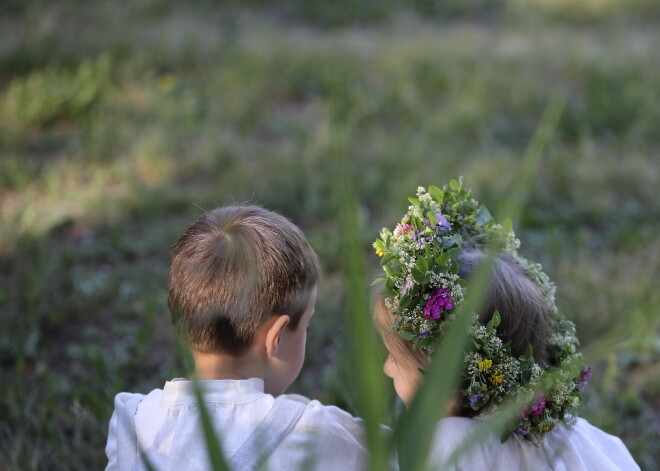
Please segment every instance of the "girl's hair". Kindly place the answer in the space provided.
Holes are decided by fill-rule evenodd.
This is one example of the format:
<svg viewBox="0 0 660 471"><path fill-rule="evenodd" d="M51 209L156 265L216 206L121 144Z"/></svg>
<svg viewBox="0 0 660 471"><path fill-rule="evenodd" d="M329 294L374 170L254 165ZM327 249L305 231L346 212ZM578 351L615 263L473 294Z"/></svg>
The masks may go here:
<svg viewBox="0 0 660 471"><path fill-rule="evenodd" d="M550 320L544 299L539 289L530 279L525 269L512 257L506 254L499 254L493 261L491 269L492 274L483 307L479 312L480 320L485 325L497 310L500 314L501 322L497 329L497 335L505 343L509 342L513 356L523 356L529 344L533 347L534 357L537 362L544 362L546 358L547 336ZM428 354L422 350L413 350L411 342L403 339L391 330L395 319L393 311L385 305L385 298L381 295L377 295L374 300L373 314L376 325L382 336L388 351L406 358L422 369L428 365ZM485 254L478 248L467 248L460 256L459 277L469 280L480 262L485 258ZM475 412L470 409L455 410L456 415L474 416Z"/></svg>

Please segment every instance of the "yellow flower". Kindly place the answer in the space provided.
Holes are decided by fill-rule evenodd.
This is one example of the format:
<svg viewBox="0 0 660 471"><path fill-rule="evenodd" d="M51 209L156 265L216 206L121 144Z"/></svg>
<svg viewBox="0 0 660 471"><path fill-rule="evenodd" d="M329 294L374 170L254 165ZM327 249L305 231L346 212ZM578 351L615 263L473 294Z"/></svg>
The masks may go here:
<svg viewBox="0 0 660 471"><path fill-rule="evenodd" d="M553 427L550 425L541 424L540 426L539 424L539 428L544 431L550 431Z"/></svg>
<svg viewBox="0 0 660 471"><path fill-rule="evenodd" d="M479 360L477 363L479 368L481 372L485 372L489 370L491 367L493 362L489 359L484 359L486 360Z"/></svg>
<svg viewBox="0 0 660 471"><path fill-rule="evenodd" d="M384 253L380 248L376 248L376 251L375 252L377 256L381 257L385 254Z"/></svg>
<svg viewBox="0 0 660 471"><path fill-rule="evenodd" d="M494 384L501 384L503 381L503 376L499 374L493 373L490 377L490 381Z"/></svg>

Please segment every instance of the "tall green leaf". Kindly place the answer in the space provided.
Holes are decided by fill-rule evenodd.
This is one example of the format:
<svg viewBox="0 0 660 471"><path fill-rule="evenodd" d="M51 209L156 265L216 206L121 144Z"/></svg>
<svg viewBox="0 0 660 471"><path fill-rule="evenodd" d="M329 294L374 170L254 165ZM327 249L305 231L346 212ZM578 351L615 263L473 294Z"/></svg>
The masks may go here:
<svg viewBox="0 0 660 471"><path fill-rule="evenodd" d="M221 446L219 438L213 426L212 420L204 401L203 393L201 385L195 376L192 376L192 383L198 408L199 409L200 419L204 435L206 447L211 465L214 471L230 471Z"/></svg>
<svg viewBox="0 0 660 471"><path fill-rule="evenodd" d="M343 262L346 287L346 307L347 323L351 340L351 356L345 364L350 367L356 383L356 402L359 415L365 420L366 439L370 454L368 469L376 471L387 469L391 449L388 436L383 434L382 423L386 417L387 405L386 385L382 372L382 367L378 344L369 313L369 294L367 288L363 249L366 245L361 237L363 233L358 216L358 200L353 179L356 175L347 168L349 164L345 158L340 160L341 189L340 212L344 258ZM342 130L336 133L336 139L342 140ZM339 155L347 155L344 151Z"/></svg>

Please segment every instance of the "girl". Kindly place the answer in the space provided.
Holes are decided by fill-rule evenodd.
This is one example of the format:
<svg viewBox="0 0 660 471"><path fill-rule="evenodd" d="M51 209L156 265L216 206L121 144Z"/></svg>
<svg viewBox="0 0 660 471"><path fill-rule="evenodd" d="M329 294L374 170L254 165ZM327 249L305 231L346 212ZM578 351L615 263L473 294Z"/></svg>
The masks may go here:
<svg viewBox="0 0 660 471"><path fill-rule="evenodd" d="M633 470L639 469L620 439L607 434L570 413L578 406L589 372L582 362L574 325L561 316L554 305L554 287L539 265L517 254L519 243L512 231L494 222L487 210L475 201L459 179L444 187L419 188L408 212L394 230L383 229L374 246L385 272L383 293L376 298L374 316L389 354L383 370L393 381L397 394L406 405L410 404L422 379L421 370L426 369L447 328L460 313L467 286L487 247L498 252L491 265L491 277L482 311L474 315L468 330L468 349L463 361L460 387L453 402L437 425L429 459L430 469L447 469L443 463L479 427L482 417L510 399L524 400L527 404L505 433L503 443L500 436L489 437L455 463L454 469Z"/></svg>

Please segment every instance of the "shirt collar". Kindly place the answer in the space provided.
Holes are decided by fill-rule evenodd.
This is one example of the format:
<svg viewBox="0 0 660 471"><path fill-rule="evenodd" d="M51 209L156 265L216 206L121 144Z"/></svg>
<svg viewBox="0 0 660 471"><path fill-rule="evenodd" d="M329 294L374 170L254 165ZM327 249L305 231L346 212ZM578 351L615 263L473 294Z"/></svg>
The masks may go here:
<svg viewBox="0 0 660 471"><path fill-rule="evenodd" d="M244 404L255 401L264 395L264 381L260 378L252 378L245 380L204 380L198 381L201 387L204 395L204 403L210 403ZM174 406L184 404L196 403L195 395L192 382L179 380L166 381L161 398L161 405L166 406Z"/></svg>

